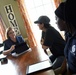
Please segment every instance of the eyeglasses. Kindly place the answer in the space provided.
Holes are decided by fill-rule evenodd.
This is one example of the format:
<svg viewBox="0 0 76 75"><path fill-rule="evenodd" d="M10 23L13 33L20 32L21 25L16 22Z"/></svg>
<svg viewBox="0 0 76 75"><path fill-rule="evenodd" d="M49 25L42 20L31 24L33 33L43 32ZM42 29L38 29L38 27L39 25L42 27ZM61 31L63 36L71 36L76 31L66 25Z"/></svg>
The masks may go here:
<svg viewBox="0 0 76 75"><path fill-rule="evenodd" d="M9 32L9 34L13 34L15 32Z"/></svg>

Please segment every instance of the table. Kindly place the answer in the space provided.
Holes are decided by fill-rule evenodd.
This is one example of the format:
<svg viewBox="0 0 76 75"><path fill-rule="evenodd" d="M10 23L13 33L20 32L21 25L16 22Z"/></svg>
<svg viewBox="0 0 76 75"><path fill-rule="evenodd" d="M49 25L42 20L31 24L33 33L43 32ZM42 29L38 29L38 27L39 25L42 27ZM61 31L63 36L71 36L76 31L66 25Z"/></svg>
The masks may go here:
<svg viewBox="0 0 76 75"><path fill-rule="evenodd" d="M48 57L44 52L42 48L36 46L34 47L28 52L24 53L21 55L17 57L10 55L7 57L8 61L8 64L1 65L0 63L0 75L26 75L26 70L27 66L35 63L49 59ZM47 71L43 71L33 74L34 75L54 75L54 74L53 70L45 70Z"/></svg>

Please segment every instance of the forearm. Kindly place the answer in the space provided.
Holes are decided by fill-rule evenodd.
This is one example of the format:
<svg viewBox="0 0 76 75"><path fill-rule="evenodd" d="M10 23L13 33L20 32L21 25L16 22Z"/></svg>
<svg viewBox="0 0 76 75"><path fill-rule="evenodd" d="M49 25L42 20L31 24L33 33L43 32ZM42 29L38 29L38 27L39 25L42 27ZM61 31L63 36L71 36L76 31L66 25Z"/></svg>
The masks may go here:
<svg viewBox="0 0 76 75"><path fill-rule="evenodd" d="M3 51L3 54L6 55L10 54L15 48L15 45L12 45L11 48L5 51Z"/></svg>
<svg viewBox="0 0 76 75"><path fill-rule="evenodd" d="M48 50L44 49L44 52L48 55L47 51Z"/></svg>
<svg viewBox="0 0 76 75"><path fill-rule="evenodd" d="M44 39L41 39L40 43L41 43L42 46L44 42Z"/></svg>
<svg viewBox="0 0 76 75"><path fill-rule="evenodd" d="M2 52L4 53L2 54L6 55L10 54L12 50L13 49L9 49Z"/></svg>
<svg viewBox="0 0 76 75"><path fill-rule="evenodd" d="M44 39L41 39L41 43L42 47L43 48L45 53L48 54L46 49L49 47L43 45L44 41Z"/></svg>
<svg viewBox="0 0 76 75"><path fill-rule="evenodd" d="M67 70L67 66L66 57L63 62L61 67L60 72L63 73Z"/></svg>
<svg viewBox="0 0 76 75"><path fill-rule="evenodd" d="M61 67L58 68L54 70L55 74L56 75L63 74L64 75L65 72L67 68L66 65L66 60L65 58L61 66Z"/></svg>
<svg viewBox="0 0 76 75"><path fill-rule="evenodd" d="M49 48L48 46L42 45L42 48L45 50Z"/></svg>

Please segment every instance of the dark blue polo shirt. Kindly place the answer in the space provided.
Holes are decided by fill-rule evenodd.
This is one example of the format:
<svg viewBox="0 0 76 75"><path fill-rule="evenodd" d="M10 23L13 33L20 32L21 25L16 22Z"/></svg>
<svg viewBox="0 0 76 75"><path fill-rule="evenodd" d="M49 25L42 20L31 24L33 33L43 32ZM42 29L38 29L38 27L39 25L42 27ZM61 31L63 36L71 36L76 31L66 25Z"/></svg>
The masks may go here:
<svg viewBox="0 0 76 75"><path fill-rule="evenodd" d="M67 59L68 67L73 74L76 73L76 35L75 37L76 34L74 34L74 35L70 37L68 35L68 39L64 50L64 53Z"/></svg>
<svg viewBox="0 0 76 75"><path fill-rule="evenodd" d="M14 42L10 39L9 38L3 42L4 46L4 50L6 50L11 49L9 48L13 45L15 45L19 44L24 43L24 40L22 36L17 36L16 38L16 42Z"/></svg>

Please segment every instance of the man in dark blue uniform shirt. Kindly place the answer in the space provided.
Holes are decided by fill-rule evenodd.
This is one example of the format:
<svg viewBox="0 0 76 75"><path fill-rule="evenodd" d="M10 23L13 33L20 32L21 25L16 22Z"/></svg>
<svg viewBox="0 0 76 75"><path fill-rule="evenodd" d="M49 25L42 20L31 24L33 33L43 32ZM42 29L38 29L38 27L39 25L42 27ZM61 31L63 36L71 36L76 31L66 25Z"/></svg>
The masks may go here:
<svg viewBox="0 0 76 75"><path fill-rule="evenodd" d="M75 9L76 5L75 2L76 4L76 0L68 0L65 2L60 4L59 6L55 11L55 13L57 17L57 24L59 28L61 31L65 31L66 33L66 45L64 49L64 54L66 58L61 67L59 70L55 71L56 75L59 75L60 72L62 75L76 75L76 7Z"/></svg>

